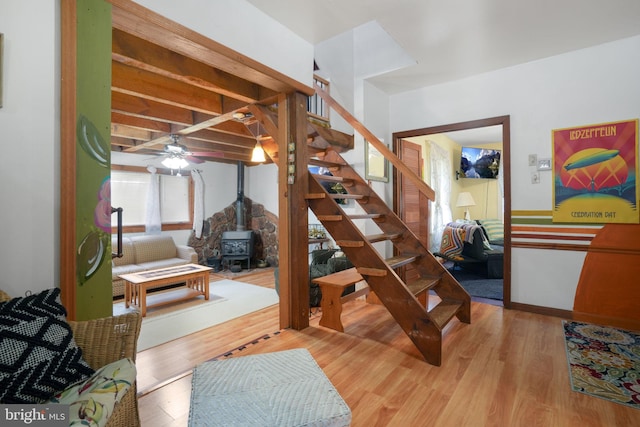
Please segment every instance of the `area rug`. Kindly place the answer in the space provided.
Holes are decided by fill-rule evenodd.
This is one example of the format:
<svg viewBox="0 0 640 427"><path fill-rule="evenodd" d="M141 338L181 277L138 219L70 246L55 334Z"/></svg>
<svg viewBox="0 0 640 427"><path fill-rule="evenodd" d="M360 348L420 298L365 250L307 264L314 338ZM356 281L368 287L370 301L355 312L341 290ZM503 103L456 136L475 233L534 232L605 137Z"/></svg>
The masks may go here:
<svg viewBox="0 0 640 427"><path fill-rule="evenodd" d="M640 335L633 332L607 327L584 323L569 321L563 321L566 349L572 390L635 408L640 410Z"/></svg>
<svg viewBox="0 0 640 427"><path fill-rule="evenodd" d="M465 290L473 297L484 298L503 301L503 283L502 279L484 279L480 280L460 281L460 283Z"/></svg>
<svg viewBox="0 0 640 427"><path fill-rule="evenodd" d="M270 306L278 303L278 296L274 289L267 288L232 280L226 279L210 283L210 301L201 300L197 305L190 305L185 301L186 308L175 309L162 314L148 314L143 320L138 343L138 352L233 319Z"/></svg>
<svg viewBox="0 0 640 427"><path fill-rule="evenodd" d="M461 285L472 297L492 299L502 301L503 299L503 279L490 279L476 274L458 270L449 270L452 274Z"/></svg>

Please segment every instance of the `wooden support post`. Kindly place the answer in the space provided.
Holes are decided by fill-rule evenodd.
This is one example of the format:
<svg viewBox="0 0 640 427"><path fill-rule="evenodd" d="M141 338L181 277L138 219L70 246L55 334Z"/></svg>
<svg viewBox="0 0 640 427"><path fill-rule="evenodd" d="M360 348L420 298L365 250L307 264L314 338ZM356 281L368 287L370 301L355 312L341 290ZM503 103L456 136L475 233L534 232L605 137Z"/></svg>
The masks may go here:
<svg viewBox="0 0 640 427"><path fill-rule="evenodd" d="M308 253L308 206L305 197L308 191L307 158L307 133L306 94L294 93L287 96L285 101L280 101L279 116L279 167L279 214L280 218L279 239L279 274L281 297L281 327L290 327L299 331L309 326L309 276ZM283 296L288 300L288 306L282 307ZM285 320L285 315L289 320Z"/></svg>

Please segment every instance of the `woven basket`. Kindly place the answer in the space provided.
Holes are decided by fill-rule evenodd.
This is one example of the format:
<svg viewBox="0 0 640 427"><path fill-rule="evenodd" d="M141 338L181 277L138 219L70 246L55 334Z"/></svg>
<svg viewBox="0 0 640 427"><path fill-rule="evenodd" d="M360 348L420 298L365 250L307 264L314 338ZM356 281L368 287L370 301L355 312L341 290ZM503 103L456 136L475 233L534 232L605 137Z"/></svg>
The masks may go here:
<svg viewBox="0 0 640 427"><path fill-rule="evenodd" d="M97 369L111 362L127 357L135 362L137 347L137 342L140 330L142 318L139 311L118 316L82 321L69 321L76 342L83 352L83 357L92 368ZM135 383L117 405L107 423L107 427L121 426L126 427L135 427L140 426L137 397L137 389Z"/></svg>
<svg viewBox="0 0 640 427"><path fill-rule="evenodd" d="M11 298L7 293L1 290L0 291L0 302L4 302L10 300Z"/></svg>

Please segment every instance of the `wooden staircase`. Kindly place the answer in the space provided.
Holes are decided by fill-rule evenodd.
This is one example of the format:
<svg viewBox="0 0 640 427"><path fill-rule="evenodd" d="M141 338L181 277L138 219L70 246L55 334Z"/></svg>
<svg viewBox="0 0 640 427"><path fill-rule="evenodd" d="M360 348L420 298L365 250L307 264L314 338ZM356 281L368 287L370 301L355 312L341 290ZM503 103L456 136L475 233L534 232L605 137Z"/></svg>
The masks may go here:
<svg viewBox="0 0 640 427"><path fill-rule="evenodd" d="M403 222L336 151L330 147L310 155L309 164L328 168L333 175L309 174L309 190L306 198L311 209L369 285L370 289L390 313L429 363L437 366L441 365L442 331L455 316L464 323L470 323L470 296L406 226ZM390 240L398 254L386 260L372 244ZM408 264L412 264L419 278L406 284L397 273L397 269ZM355 224L354 220L373 221L381 232L365 236ZM352 200L359 205L358 213L349 214L337 203L337 199ZM348 194L337 194L328 192L323 183L340 183ZM435 306L430 306L428 295L431 290L440 300Z"/></svg>
<svg viewBox="0 0 640 427"><path fill-rule="evenodd" d="M306 125L306 149L308 165L319 166L329 169L333 175L308 175L308 190L305 195L306 203L350 260L378 299L392 315L429 363L437 366L441 364L442 333L447 324L455 317L465 323L470 323L470 296L402 221L338 153L353 149L353 137L309 121ZM435 198L434 192L363 125L323 90L316 86L316 93L370 143L406 178L431 200ZM278 119L276 114L267 107L254 104L248 108L261 122L271 136L278 135ZM394 246L396 255L388 259L383 258L373 245L389 240ZM401 279L396 270L410 263L418 277L406 283ZM380 231L366 237L353 221L372 221ZM340 199L350 200L359 205L360 213L348 215L336 201ZM278 145L281 149L285 144L271 144L267 143L262 145L275 163L286 157L278 155ZM322 184L339 182L348 194L336 194L328 192ZM427 298L432 291L440 300ZM279 167L286 167L284 162L280 162Z"/></svg>

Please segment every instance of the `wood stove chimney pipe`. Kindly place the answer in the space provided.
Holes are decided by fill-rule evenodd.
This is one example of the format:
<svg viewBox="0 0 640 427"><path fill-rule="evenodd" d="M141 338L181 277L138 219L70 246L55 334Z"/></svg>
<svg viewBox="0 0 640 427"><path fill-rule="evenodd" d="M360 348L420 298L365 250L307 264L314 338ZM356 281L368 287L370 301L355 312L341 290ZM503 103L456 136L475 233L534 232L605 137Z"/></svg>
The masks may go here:
<svg viewBox="0 0 640 427"><path fill-rule="evenodd" d="M237 166L237 189L236 212L236 224L237 222L236 231L245 231L244 199L244 164L242 161L238 161Z"/></svg>

